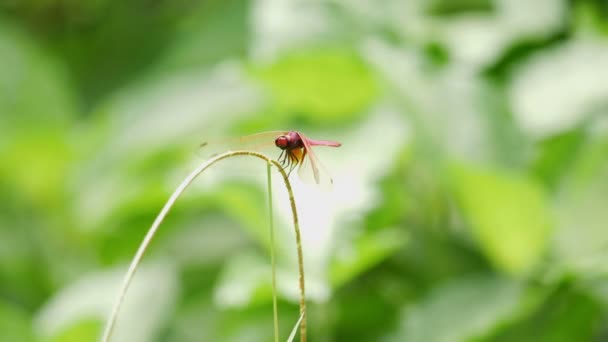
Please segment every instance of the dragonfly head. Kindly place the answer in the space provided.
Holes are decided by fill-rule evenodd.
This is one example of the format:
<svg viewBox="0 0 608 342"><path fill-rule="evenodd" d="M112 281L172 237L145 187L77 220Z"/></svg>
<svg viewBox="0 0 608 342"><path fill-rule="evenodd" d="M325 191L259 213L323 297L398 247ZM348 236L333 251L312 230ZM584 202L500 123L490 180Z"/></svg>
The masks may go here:
<svg viewBox="0 0 608 342"><path fill-rule="evenodd" d="M275 139L275 145L280 148L282 149L286 149L287 148L289 144L289 140L287 136L283 135L281 135Z"/></svg>

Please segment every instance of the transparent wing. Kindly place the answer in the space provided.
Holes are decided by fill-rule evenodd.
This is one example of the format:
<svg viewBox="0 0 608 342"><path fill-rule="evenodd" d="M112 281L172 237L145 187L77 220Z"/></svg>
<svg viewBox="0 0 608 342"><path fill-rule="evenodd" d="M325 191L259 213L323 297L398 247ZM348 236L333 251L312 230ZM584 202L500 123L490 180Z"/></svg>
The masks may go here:
<svg viewBox="0 0 608 342"><path fill-rule="evenodd" d="M269 131L240 137L231 138L211 139L200 144L198 155L204 158L229 151L244 150L266 153L273 158L280 153L280 149L275 146L275 140L278 136L286 134L288 131Z"/></svg>
<svg viewBox="0 0 608 342"><path fill-rule="evenodd" d="M315 184L326 190L330 190L332 186L333 181L328 171L320 161L312 149L312 147L308 139L303 134L299 133L304 145L304 153L298 169L298 175L304 182Z"/></svg>

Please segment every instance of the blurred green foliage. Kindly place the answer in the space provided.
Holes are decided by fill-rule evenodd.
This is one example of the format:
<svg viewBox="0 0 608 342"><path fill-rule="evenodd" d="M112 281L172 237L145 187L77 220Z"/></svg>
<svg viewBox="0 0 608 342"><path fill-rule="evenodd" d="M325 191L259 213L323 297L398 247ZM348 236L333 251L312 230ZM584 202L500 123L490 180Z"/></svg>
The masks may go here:
<svg viewBox="0 0 608 342"><path fill-rule="evenodd" d="M200 161L196 146L209 137L242 135L265 130L298 129L311 136L342 141L342 148L318 151L334 178L334 191L326 194L295 183L303 233L311 341L602 341L608 339L608 68L608 7L605 1L509 0L406 1L328 0L127 1L7 0L0 2L0 248L0 341L93 341L99 336L127 264L157 213L178 182ZM272 339L272 312L264 164L230 160L205 174L176 205L148 251L120 317L115 341L267 341ZM276 188L280 328L285 339L298 317L295 251L285 194Z"/></svg>

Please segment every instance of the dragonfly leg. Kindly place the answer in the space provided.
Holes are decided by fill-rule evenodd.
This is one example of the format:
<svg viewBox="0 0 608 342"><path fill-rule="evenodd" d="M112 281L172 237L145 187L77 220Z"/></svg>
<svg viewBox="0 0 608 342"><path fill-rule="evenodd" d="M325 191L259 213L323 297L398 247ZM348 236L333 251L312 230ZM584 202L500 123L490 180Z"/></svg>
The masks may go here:
<svg viewBox="0 0 608 342"><path fill-rule="evenodd" d="M291 165L293 165L293 155L290 150L288 153L287 151L287 164L285 168L287 169L291 169ZM289 173L287 175L289 178Z"/></svg>
<svg viewBox="0 0 608 342"><path fill-rule="evenodd" d="M297 158L293 153L289 153L289 159L290 161L289 166L288 177L295 168L297 166L298 162Z"/></svg>
<svg viewBox="0 0 608 342"><path fill-rule="evenodd" d="M282 150L282 151L278 158L278 161L282 167L285 167L285 158L286 160L285 156L286 158L285 154L285 150Z"/></svg>
<svg viewBox="0 0 608 342"><path fill-rule="evenodd" d="M292 167L289 172L290 173L294 170L296 166L301 165L304 161L304 159L306 155L307 150L305 149L303 149L303 153L301 155L299 159L298 158L295 154L293 156L294 162Z"/></svg>

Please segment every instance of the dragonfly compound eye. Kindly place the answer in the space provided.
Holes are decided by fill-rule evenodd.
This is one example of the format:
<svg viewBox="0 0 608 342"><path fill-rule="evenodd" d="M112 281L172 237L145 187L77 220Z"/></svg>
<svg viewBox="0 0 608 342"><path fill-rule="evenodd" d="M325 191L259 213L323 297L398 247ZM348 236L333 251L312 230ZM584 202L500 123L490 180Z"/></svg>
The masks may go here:
<svg viewBox="0 0 608 342"><path fill-rule="evenodd" d="M276 138L275 143L276 146L282 149L284 149L288 147L288 140L286 136L280 136Z"/></svg>

